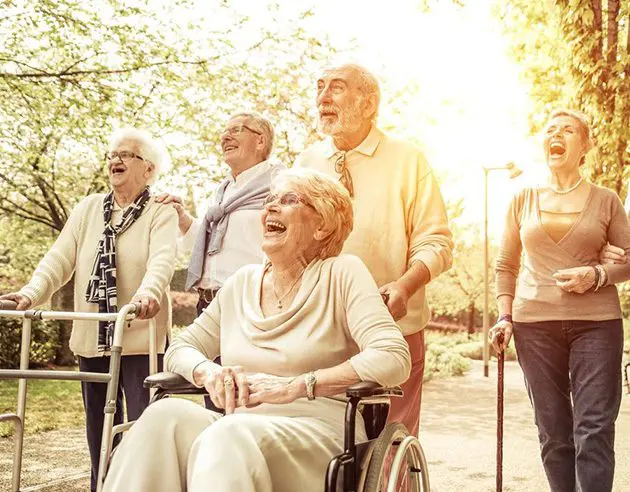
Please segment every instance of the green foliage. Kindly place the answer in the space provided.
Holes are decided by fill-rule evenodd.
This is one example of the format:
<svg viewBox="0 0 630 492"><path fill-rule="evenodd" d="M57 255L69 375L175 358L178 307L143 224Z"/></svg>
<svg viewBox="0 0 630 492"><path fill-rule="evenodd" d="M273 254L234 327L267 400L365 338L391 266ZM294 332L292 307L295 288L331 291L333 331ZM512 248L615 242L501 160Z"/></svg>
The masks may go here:
<svg viewBox="0 0 630 492"><path fill-rule="evenodd" d="M30 367L43 366L54 360L58 339L58 328L55 321L37 321L32 324L31 346L30 353ZM19 367L21 345L22 329L22 319L2 318L0 321L0 368L7 369L14 369Z"/></svg>
<svg viewBox="0 0 630 492"><path fill-rule="evenodd" d="M450 223L455 241L455 247L453 253L453 267L432 281L427 290L429 302L434 316L444 316L467 326L472 330L479 325L479 314L483 312L484 274L483 238L477 226L473 225L461 226L457 223L457 214L449 213ZM488 273L489 287L489 311L491 318L495 318L497 312L494 288L494 272L492 266L494 262L494 248L490 244Z"/></svg>
<svg viewBox="0 0 630 492"><path fill-rule="evenodd" d="M311 14L305 11L290 23L276 18L262 29L226 2L201 7L196 1L147 2L142 0L87 2L72 0L8 0L0 18L0 178L0 220L7 237L0 252L0 276L23 282L64 224L72 207L85 195L107 189L107 177L102 156L112 129L122 126L142 126L164 139L174 160L169 183L182 186L169 191L185 194L193 186L200 187L196 197L203 200L213 189L208 184L220 179L218 136L227 116L241 110L257 110L271 117L277 131L275 157L289 164L307 140L315 138L311 116L313 72L326 63L333 51L325 39L316 39L306 34L302 26Z"/></svg>
<svg viewBox="0 0 630 492"><path fill-rule="evenodd" d="M533 131L539 130L551 109L562 105L582 110L592 118L596 149L587 159L586 172L591 179L623 195L630 162L630 44L624 41L628 34L629 2L607 2L603 0L547 0L535 2L528 0L515 0L502 3L497 11L507 36L511 39L512 56L522 65L523 74L530 84L531 97L535 104L531 120Z"/></svg>
<svg viewBox="0 0 630 492"><path fill-rule="evenodd" d="M432 343L427 345L425 361L424 381L428 381L434 378L457 376L462 376L466 371L470 369L470 360L463 357L454 351L443 345Z"/></svg>

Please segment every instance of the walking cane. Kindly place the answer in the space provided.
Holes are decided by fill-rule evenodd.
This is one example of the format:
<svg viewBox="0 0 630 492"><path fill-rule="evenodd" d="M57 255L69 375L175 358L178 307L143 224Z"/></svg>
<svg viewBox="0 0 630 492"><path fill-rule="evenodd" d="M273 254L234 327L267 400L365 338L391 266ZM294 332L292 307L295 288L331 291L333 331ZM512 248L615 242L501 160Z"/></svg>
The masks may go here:
<svg viewBox="0 0 630 492"><path fill-rule="evenodd" d="M504 393L504 363L505 351L502 350L497 354L498 358L498 368L497 391L497 440L496 463L496 492L502 492L502 473L503 451L503 427ZM503 343L504 337L503 333L499 333L497 336L498 343L501 345Z"/></svg>

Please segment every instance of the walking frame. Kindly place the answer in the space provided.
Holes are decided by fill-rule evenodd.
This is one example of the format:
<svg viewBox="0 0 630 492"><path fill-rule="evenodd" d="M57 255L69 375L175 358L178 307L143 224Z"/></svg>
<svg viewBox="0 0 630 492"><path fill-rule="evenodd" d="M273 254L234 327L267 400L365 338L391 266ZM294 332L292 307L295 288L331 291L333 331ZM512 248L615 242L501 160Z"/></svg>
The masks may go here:
<svg viewBox="0 0 630 492"><path fill-rule="evenodd" d="M134 319L138 308L138 304L128 304L123 306L118 313L96 313L62 312L32 310L22 311L13 311L16 305L11 301L0 301L0 317L21 318L23 322L21 344L20 366L18 370L0 369L0 379L18 379L17 413L0 414L0 422L7 421L13 422L15 426L15 436L11 492L19 492L22 461L27 384L29 379L78 381L107 384L106 403L104 409L104 421L100 454L97 491L101 491L112 447L112 440L114 435L129 428L131 423L113 426L116 409L116 402L122 351L123 334L125 323ZM115 326L108 373L68 371L28 370L31 338L32 320L73 320L96 321L115 321ZM150 374L157 373L157 338L155 323L150 319L149 329ZM28 489L33 490L40 488L36 486Z"/></svg>

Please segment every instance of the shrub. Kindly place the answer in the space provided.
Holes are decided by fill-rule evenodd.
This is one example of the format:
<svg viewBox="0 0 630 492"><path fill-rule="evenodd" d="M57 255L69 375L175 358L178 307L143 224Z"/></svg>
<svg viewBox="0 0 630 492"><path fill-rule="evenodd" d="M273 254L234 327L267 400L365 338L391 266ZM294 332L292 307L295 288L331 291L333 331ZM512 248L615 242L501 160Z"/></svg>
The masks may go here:
<svg viewBox="0 0 630 492"><path fill-rule="evenodd" d="M465 358L450 348L436 343L429 343L427 347L425 358L425 362L424 381L428 381L437 377L462 376L466 371L470 369L470 360Z"/></svg>
<svg viewBox="0 0 630 492"><path fill-rule="evenodd" d="M196 317L196 306L198 298L198 295L194 293L182 292L171 292L172 302L172 306L173 324L186 326L192 323L192 322Z"/></svg>
<svg viewBox="0 0 630 492"><path fill-rule="evenodd" d="M37 367L44 366L55 359L55 351L58 344L58 336L59 330L57 321L35 321L32 323L30 357L30 367ZM19 368L22 328L22 319L2 318L0 321L0 368L9 369Z"/></svg>

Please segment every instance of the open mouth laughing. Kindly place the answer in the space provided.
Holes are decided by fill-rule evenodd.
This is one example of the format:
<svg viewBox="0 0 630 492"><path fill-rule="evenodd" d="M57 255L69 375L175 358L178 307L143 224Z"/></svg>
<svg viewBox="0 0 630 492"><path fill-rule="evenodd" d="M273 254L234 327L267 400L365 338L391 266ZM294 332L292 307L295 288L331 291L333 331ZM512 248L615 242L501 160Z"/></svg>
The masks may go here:
<svg viewBox="0 0 630 492"><path fill-rule="evenodd" d="M114 164L114 165L110 167L110 173L113 175L119 175L124 173L127 169L125 165L121 163L117 164Z"/></svg>
<svg viewBox="0 0 630 492"><path fill-rule="evenodd" d="M558 157L564 155L566 151L565 145L561 142L557 141L553 141L550 145L549 150L551 156L554 157Z"/></svg>
<svg viewBox="0 0 630 492"><path fill-rule="evenodd" d="M265 231L266 235L280 235L284 233L287 229L285 225L278 221L272 219L268 219L265 223Z"/></svg>

